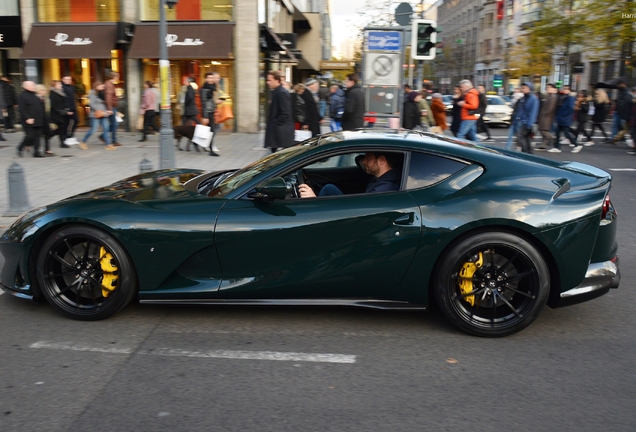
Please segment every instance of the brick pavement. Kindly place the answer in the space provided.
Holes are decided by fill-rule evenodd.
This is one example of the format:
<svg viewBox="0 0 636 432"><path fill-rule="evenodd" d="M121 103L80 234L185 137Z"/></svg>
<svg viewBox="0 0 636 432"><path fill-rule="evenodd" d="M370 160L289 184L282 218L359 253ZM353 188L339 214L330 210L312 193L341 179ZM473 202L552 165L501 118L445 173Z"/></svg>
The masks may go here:
<svg viewBox="0 0 636 432"><path fill-rule="evenodd" d="M59 148L59 138L54 137L51 143L55 156L44 158L33 158L30 153L25 153L23 158L17 157L16 150L23 137L23 132L3 134L7 141L0 142L0 190L4 191L0 196L0 227L7 227L17 218L2 216L9 210L8 169L16 161L23 169L29 203L31 207L42 206L76 194L107 185L124 178L138 174L140 162L145 158L151 161L154 169L159 169L159 134L150 135L147 142L139 143L140 133L118 132L118 139L123 145L115 151L106 151L94 133L88 143L90 149L84 152L76 146L66 149ZM226 168L239 168L268 154L268 150L263 147L263 134L222 133L215 137L215 143L220 149L221 157L211 157L205 152L197 153L192 148L190 152L175 150L176 168L195 168L209 171ZM81 139L85 131L80 129L76 136ZM181 146L185 147L186 139L182 139Z"/></svg>

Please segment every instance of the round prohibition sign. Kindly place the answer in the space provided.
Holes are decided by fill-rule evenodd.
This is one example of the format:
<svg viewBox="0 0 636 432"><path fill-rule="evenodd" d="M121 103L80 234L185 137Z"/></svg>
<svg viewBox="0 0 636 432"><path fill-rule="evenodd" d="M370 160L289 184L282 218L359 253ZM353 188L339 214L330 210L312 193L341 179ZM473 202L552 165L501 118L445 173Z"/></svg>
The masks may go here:
<svg viewBox="0 0 636 432"><path fill-rule="evenodd" d="M393 68L393 63L390 57L385 55L381 55L374 59L372 66L373 70L376 74L376 76L381 77L386 76L390 74Z"/></svg>

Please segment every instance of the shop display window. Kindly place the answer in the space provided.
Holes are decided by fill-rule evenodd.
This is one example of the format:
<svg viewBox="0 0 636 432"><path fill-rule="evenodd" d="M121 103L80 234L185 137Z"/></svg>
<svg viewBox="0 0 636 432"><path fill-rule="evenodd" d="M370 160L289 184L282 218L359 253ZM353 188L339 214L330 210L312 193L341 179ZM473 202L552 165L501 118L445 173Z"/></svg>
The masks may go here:
<svg viewBox="0 0 636 432"><path fill-rule="evenodd" d="M233 18L233 0L180 0L173 9L166 9L166 19L169 21L196 21L200 20L221 21L231 21ZM160 2L157 0L142 0L141 21L159 21L159 6Z"/></svg>
<svg viewBox="0 0 636 432"><path fill-rule="evenodd" d="M38 22L115 22L120 21L120 0L37 0Z"/></svg>

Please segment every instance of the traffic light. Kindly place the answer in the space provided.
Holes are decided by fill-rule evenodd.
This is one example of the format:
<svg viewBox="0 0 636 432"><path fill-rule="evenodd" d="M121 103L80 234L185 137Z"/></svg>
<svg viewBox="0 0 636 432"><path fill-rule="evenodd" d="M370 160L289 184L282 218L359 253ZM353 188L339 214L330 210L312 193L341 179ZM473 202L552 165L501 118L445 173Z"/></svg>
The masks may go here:
<svg viewBox="0 0 636 432"><path fill-rule="evenodd" d="M431 60L435 58L436 54L437 32L437 23L433 20L420 20L412 20L412 31L411 54L411 58L419 60Z"/></svg>

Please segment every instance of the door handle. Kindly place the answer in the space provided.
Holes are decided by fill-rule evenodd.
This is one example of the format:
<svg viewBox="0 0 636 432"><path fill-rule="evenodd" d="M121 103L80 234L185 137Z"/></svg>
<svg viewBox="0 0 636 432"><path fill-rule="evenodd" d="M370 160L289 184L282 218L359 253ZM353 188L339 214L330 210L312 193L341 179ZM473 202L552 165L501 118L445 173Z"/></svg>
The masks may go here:
<svg viewBox="0 0 636 432"><path fill-rule="evenodd" d="M394 225L398 225L402 226L407 225L412 225L414 221L414 214L415 213L411 212L410 213L404 214L395 219L393 223Z"/></svg>

